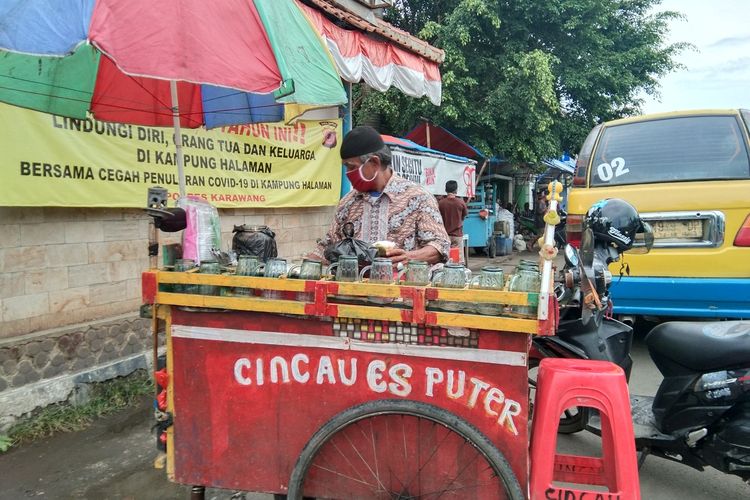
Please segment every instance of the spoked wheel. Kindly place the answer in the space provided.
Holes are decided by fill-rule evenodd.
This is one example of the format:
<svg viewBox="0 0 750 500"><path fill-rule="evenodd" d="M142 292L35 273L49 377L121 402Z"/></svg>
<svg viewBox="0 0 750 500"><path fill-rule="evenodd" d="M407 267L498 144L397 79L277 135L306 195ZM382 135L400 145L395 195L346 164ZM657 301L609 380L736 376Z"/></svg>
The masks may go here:
<svg viewBox="0 0 750 500"><path fill-rule="evenodd" d="M572 407L567 409L561 414L558 431L561 434L571 434L579 432L585 429L586 419L585 413L579 407ZM529 359L529 421L533 420L533 413L535 401L537 377L540 359L531 357Z"/></svg>
<svg viewBox="0 0 750 500"><path fill-rule="evenodd" d="M437 407L420 402L401 400L381 400L366 403L351 408L334 417L317 432L306 445L297 461L290 480L288 498L298 500L304 495L319 498L355 499L523 499L524 495L510 466L501 453L479 430L457 416Z"/></svg>

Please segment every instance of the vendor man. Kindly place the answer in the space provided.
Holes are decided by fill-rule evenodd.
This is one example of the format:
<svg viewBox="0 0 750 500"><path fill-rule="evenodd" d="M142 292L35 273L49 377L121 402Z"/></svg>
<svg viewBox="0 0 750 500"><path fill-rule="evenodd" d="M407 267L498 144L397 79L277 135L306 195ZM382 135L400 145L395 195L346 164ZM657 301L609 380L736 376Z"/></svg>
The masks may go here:
<svg viewBox="0 0 750 500"><path fill-rule="evenodd" d="M396 248L388 250L386 256L396 264L414 260L426 261L431 264L445 261L449 252L450 243L435 198L421 186L395 174L391 167L391 151L374 128L367 126L354 127L344 138L340 153L346 174L354 189L340 200L334 219L325 237L319 241L318 247L311 256L324 260L324 248L343 239L342 228L348 221L354 224L354 238L370 243L386 240L396 243Z"/></svg>

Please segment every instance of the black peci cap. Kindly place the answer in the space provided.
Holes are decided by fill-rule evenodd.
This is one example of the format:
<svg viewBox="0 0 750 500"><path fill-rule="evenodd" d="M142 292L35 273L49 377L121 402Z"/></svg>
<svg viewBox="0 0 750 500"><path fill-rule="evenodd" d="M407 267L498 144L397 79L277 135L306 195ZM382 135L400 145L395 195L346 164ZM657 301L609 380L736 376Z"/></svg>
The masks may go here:
<svg viewBox="0 0 750 500"><path fill-rule="evenodd" d="M385 144L380 134L373 127L367 126L359 126L354 128L344 137L340 151L340 155L342 159L357 157L363 155L377 151L383 148Z"/></svg>

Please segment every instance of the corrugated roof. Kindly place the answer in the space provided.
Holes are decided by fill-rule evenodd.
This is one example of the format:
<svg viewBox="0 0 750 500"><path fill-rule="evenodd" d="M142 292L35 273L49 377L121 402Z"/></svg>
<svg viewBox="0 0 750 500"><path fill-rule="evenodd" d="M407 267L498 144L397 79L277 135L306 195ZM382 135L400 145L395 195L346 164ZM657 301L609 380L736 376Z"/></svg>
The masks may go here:
<svg viewBox="0 0 750 500"><path fill-rule="evenodd" d="M432 46L428 43L376 17L375 24L352 12L332 3L328 0L305 0L305 2L314 6L334 17L351 25L356 28L366 32L373 33L393 42L404 48L438 64L444 61L445 55L443 50Z"/></svg>
<svg viewBox="0 0 750 500"><path fill-rule="evenodd" d="M437 125L425 122L421 122L412 129L405 137L423 146L427 146L428 142L427 137L430 136L430 147L436 147L446 152L479 160L484 160L485 156L478 150L447 129Z"/></svg>

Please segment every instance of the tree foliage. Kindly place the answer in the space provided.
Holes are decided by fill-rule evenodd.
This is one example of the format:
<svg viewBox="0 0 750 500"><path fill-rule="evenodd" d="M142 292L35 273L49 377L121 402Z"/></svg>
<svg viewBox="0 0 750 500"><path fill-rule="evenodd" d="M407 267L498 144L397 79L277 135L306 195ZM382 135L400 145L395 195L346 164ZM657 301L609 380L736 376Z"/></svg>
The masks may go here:
<svg viewBox="0 0 750 500"><path fill-rule="evenodd" d="M385 16L388 21L445 50L445 61L441 66L444 100L439 108L424 99L409 98L394 89L384 93L373 92L360 96L357 117L379 112L384 131L405 135L421 118L426 118L455 132L485 153L502 156L516 163L535 162L544 157L558 156L562 150L576 151L588 131L598 122L638 113L642 104L637 96L658 92L657 78L676 68L674 57L686 44L664 45L668 21L679 14L669 11L653 13L661 0L398 0Z"/></svg>

